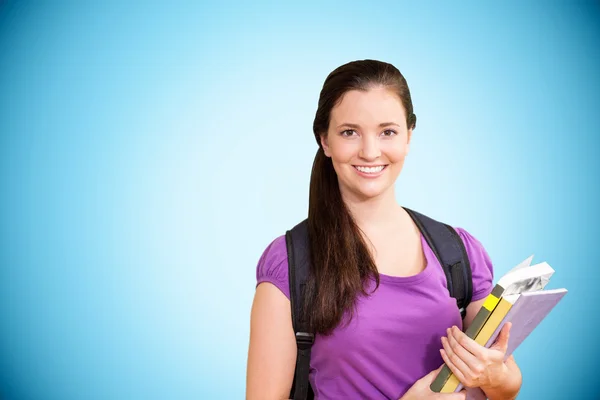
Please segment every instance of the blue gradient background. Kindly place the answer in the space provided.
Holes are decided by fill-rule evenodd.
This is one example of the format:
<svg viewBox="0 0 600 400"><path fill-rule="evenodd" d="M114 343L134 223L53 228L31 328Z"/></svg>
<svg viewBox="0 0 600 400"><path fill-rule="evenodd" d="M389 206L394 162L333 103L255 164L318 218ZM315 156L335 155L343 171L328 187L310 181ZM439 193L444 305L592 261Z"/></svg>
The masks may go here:
<svg viewBox="0 0 600 400"><path fill-rule="evenodd" d="M405 74L411 89L418 121L410 154L396 188L401 203L468 230L484 243L495 263L497 277L534 252L536 261L548 261L557 271L549 287L567 287L571 293L515 353L525 378L520 399L597 398L598 312L593 306L600 276L598 263L599 205L600 7L597 2L453 2L326 3L303 3L166 2L56 2L0 1L0 399L238 399L244 397L250 309L254 291L256 262L267 244L306 215L310 167L316 148L311 129L320 87L329 71L353 59L374 58L393 62Z"/></svg>

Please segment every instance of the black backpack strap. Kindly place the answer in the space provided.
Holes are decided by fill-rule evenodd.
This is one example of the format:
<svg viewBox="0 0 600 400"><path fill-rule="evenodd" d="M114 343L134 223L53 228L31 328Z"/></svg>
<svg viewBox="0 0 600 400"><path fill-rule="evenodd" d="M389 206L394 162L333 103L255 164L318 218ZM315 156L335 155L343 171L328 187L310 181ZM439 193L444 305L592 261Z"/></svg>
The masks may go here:
<svg viewBox="0 0 600 400"><path fill-rule="evenodd" d="M424 215L404 207L415 223L421 232L440 263L446 276L447 286L451 297L455 298L462 317L464 319L467 307L471 301L473 288L472 287L472 279L470 263L466 251L464 244L457 232L450 226L430 218Z"/></svg>
<svg viewBox="0 0 600 400"><path fill-rule="evenodd" d="M304 303L304 289L310 270L310 259L308 233L308 221L304 220L286 233L286 242L288 258L288 270L292 319L297 345L297 358L293 383L290 395L290 399L299 400L311 399L314 395L309 383L309 377L311 350L314 340L314 334L308 330L308 326L302 315L302 307Z"/></svg>

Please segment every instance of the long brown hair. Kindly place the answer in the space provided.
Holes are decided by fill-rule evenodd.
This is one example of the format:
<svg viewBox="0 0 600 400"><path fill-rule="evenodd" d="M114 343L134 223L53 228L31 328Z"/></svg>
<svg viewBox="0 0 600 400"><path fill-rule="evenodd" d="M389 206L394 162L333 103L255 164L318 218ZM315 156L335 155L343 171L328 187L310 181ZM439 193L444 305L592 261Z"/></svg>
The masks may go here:
<svg viewBox="0 0 600 400"><path fill-rule="evenodd" d="M328 75L321 90L317 109L313 125L313 131L319 147L313 164L310 183L308 223L312 267L305 287L306 305L304 315L311 330L317 333L330 334L340 323L345 315L349 316L348 323L354 314L357 297L361 294L368 295L365 288L365 280L371 276L379 287L379 275L374 261L355 221L341 196L337 176L330 158L325 155L320 140L322 135L327 135L332 110L346 92L352 90L365 91L374 86L384 86L398 95L405 109L408 129L415 128L416 121L409 89L405 79L398 69L389 63L373 60L361 60L348 63L337 68Z"/></svg>

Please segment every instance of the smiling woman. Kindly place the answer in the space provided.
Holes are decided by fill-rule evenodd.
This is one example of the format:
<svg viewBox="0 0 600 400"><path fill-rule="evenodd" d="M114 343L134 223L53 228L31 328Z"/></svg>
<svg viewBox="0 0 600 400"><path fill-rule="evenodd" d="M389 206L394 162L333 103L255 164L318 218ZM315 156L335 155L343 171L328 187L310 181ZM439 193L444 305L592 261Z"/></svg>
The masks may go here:
<svg viewBox="0 0 600 400"><path fill-rule="evenodd" d="M340 66L328 76L321 91L313 129L318 148L311 175L308 218L305 225L307 254L290 252L290 239L281 235L268 245L258 263L256 292L252 309L247 378L247 399L319 398L417 399L465 399L465 393L439 394L432 391L429 386L445 361L457 376L465 377L465 384L480 387L490 399L510 399L515 397L521 385L520 371L513 359L503 362L509 331L505 330L494 348L487 349L468 341L461 329L466 329L492 288L493 268L489 256L479 241L465 230L442 224L402 207L396 200L394 186L405 162L416 121L408 85L399 70L388 63L364 59ZM467 271L469 293L459 299L450 286L457 276L448 274L448 264L444 260L449 248L460 249L462 271ZM295 272L303 265L288 262L288 258L296 260L307 258L311 261L305 277ZM432 236L422 221L430 227L441 227L444 235ZM304 323L307 331L298 331L299 321ZM446 241L442 247L435 245L442 236Z"/></svg>
<svg viewBox="0 0 600 400"><path fill-rule="evenodd" d="M414 125L408 128L404 109L397 95L385 86L379 86L366 91L352 90L343 95L339 104L332 110L330 125L337 128L328 130L326 135L321 135L320 139L325 155L331 158L339 183L339 188L344 198L352 202L375 197L383 194L384 190L394 190L394 183L400 172L409 149L409 143Z"/></svg>

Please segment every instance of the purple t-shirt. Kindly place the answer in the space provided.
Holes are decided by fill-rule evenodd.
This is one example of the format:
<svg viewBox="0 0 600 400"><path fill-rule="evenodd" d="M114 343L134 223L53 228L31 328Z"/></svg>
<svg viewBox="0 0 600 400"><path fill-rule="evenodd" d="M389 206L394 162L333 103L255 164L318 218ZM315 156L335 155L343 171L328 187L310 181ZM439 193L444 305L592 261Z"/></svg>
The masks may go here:
<svg viewBox="0 0 600 400"><path fill-rule="evenodd" d="M441 337L446 335L446 329L454 324L462 329L462 322L455 300L449 296L443 270L425 239L421 235L421 240L427 267L419 274L407 277L396 277L380 274L380 287L368 297L359 297L356 312L350 324L339 327L329 336L317 335L313 346L310 367L310 380L317 399L347 399L351 398L376 399L398 399L419 379L444 363L439 351L442 347ZM473 291L472 301L481 300L492 291L493 269L489 256L479 241L462 228L455 228L464 242L472 269ZM257 285L263 282L271 282L289 298L287 253L284 235L274 240L266 249L259 260L257 268Z"/></svg>

